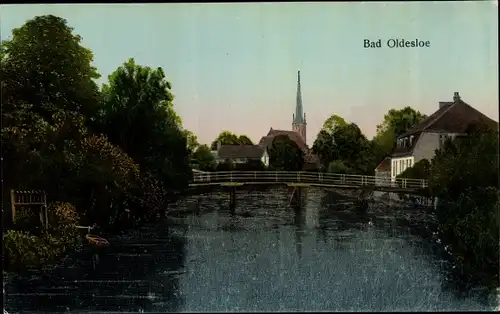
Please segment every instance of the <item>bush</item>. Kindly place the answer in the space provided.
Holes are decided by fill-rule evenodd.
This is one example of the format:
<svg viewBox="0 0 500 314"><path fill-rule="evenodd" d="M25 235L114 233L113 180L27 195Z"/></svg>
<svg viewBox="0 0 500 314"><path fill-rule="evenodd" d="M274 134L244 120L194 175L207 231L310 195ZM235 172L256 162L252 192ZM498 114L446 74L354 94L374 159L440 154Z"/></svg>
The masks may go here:
<svg viewBox="0 0 500 314"><path fill-rule="evenodd" d="M452 262L455 266L454 275L462 282L480 283L487 286L498 286L499 245L498 192L493 188L488 191L481 191L482 196L477 199L477 194L472 191L468 191L460 195L458 199L453 202L446 202L440 206L438 213L440 229L443 233L446 242L451 245L453 256ZM490 194L489 198L486 194Z"/></svg>
<svg viewBox="0 0 500 314"><path fill-rule="evenodd" d="M49 229L43 231L40 235L36 235L29 231L23 230L9 230L4 236L4 251L6 262L6 268L19 271L23 271L30 268L39 268L45 264L55 260L70 249L76 246L78 235L75 225L78 221L79 217L74 206L68 203L58 203L49 204ZM16 229L22 228L24 220L16 221ZM30 215L24 216L29 217Z"/></svg>
<svg viewBox="0 0 500 314"><path fill-rule="evenodd" d="M338 160L335 160L331 162L330 163L328 166L327 172L334 173L342 174L346 174L350 172L348 168L342 161Z"/></svg>
<svg viewBox="0 0 500 314"><path fill-rule="evenodd" d="M16 209L15 217L14 230L31 230L40 229L41 225L40 217L39 212L39 208L31 208L21 207Z"/></svg>
<svg viewBox="0 0 500 314"><path fill-rule="evenodd" d="M431 165L429 161L426 159L422 159L416 163L411 167L405 170L404 172L397 176L397 178L423 179L429 179L430 175L430 169Z"/></svg>

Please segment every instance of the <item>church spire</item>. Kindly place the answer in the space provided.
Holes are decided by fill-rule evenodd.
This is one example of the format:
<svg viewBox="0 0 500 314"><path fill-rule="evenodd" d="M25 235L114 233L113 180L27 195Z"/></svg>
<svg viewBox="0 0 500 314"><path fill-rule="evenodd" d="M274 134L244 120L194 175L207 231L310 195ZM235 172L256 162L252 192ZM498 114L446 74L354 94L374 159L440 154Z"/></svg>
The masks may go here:
<svg viewBox="0 0 500 314"><path fill-rule="evenodd" d="M297 91L296 98L296 105L294 118L293 122L294 124L298 124L305 123L302 104L301 90L300 75L300 71L298 71Z"/></svg>

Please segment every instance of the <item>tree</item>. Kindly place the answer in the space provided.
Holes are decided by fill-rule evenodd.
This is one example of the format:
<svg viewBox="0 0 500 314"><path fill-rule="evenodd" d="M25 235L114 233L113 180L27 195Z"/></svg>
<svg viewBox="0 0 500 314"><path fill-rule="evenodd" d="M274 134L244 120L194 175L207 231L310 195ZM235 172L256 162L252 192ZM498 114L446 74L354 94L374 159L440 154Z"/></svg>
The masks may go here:
<svg viewBox="0 0 500 314"><path fill-rule="evenodd" d="M191 175L186 136L180 124L180 119L174 111L172 101L171 84L166 79L162 68L153 69L149 67L137 65L133 59L130 59L109 76L109 83L103 87L104 104L96 123L99 130L108 135L110 140L124 149L144 170L152 173L169 188L179 188L186 185Z"/></svg>
<svg viewBox="0 0 500 314"><path fill-rule="evenodd" d="M429 185L432 195L439 197L439 205L437 209L437 218L445 243L450 245L453 253L452 260L455 266L454 275L462 282L479 282L485 285L496 287L498 283L499 246L498 238L499 234L499 222L498 210L499 206L498 177L498 130L490 131L471 128L468 136L446 141L443 148L437 151L431 162Z"/></svg>
<svg viewBox="0 0 500 314"><path fill-rule="evenodd" d="M445 142L443 148L437 151L431 163L431 167L430 186L434 195L443 198L455 199L467 189L471 188L480 190L485 188L498 186L498 131L484 131L480 130L471 132L468 136L460 137L452 141L448 140Z"/></svg>
<svg viewBox="0 0 500 314"><path fill-rule="evenodd" d="M411 167L406 169L404 172L397 176L399 178L422 179L428 179L430 175L430 167L431 165L428 159L422 159L416 163Z"/></svg>
<svg viewBox="0 0 500 314"><path fill-rule="evenodd" d="M213 142L212 141L211 148L213 150L217 150L217 146L219 142L223 145L253 145L253 143L246 135L242 135L238 136L235 134L229 131L226 130L221 132Z"/></svg>
<svg viewBox="0 0 500 314"><path fill-rule="evenodd" d="M212 141L211 148L213 150L217 150L217 146L220 141L221 146L222 145L234 145L239 144L238 140L238 136L229 131L226 130L221 132L213 142Z"/></svg>
<svg viewBox="0 0 500 314"><path fill-rule="evenodd" d="M52 15L45 15L29 20L21 27L13 30L12 40L2 42L2 102L4 111L11 111L13 106L17 104L32 104L35 111L48 121L57 110L67 110L79 112L90 118L97 110L99 95L97 86L93 80L100 76L92 65L93 56L91 51L80 45L81 37L72 33L72 29L67 24L66 20Z"/></svg>
<svg viewBox="0 0 500 314"><path fill-rule="evenodd" d="M198 138L197 137L193 132L186 129L184 131L184 136L186 137L187 141L187 147L190 154L192 155L196 150L199 146Z"/></svg>
<svg viewBox="0 0 500 314"><path fill-rule="evenodd" d="M349 168L347 168L343 162L339 160L333 160L328 164L328 168L327 171L331 173L344 174L348 173L349 172Z"/></svg>
<svg viewBox="0 0 500 314"><path fill-rule="evenodd" d="M348 168L357 173L368 173L372 164L369 160L370 159L371 147L369 142L356 124L352 123L347 125L337 127L333 135L337 149L338 157L344 164Z"/></svg>
<svg viewBox="0 0 500 314"><path fill-rule="evenodd" d="M377 125L377 132L373 140L379 148L379 152L380 156L376 156L380 161L392 152L397 137L413 126L423 121L426 117L426 116L408 106L399 110L393 109L389 110L381 124Z"/></svg>
<svg viewBox="0 0 500 314"><path fill-rule="evenodd" d="M326 120L325 121L323 125L322 130L324 130L330 134L334 133L336 127L343 127L349 124L341 117L337 115L333 114Z"/></svg>
<svg viewBox="0 0 500 314"><path fill-rule="evenodd" d="M336 146L333 138L331 134L324 129L322 129L318 134L312 148L313 154L317 155L323 167L326 168L333 160L337 158L336 153Z"/></svg>
<svg viewBox="0 0 500 314"><path fill-rule="evenodd" d="M254 145L254 144L250 139L250 138L245 135L240 135L238 139L238 143L241 145Z"/></svg>
<svg viewBox="0 0 500 314"><path fill-rule="evenodd" d="M199 170L206 171L214 171L217 165L215 158L210 149L207 145L202 145L197 148L193 155L193 162L197 164L198 164L198 166Z"/></svg>
<svg viewBox="0 0 500 314"><path fill-rule="evenodd" d="M297 144L286 135L277 135L273 140L271 148L269 152L270 162L270 167L275 170L286 171L297 171L302 170L304 163L304 158L302 150L297 146Z"/></svg>

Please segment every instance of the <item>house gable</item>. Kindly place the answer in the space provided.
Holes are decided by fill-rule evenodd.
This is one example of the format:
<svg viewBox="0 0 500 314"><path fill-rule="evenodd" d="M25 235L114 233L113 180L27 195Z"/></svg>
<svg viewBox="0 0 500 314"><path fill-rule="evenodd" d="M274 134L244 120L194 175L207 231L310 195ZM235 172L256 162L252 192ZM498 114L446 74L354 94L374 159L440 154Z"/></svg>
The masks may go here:
<svg viewBox="0 0 500 314"><path fill-rule="evenodd" d="M443 137L440 138L440 134L446 136L451 135L455 136L465 133L470 124L476 124L488 127L494 129L498 129L498 123L480 112L460 99L458 93L455 93L454 102L439 102L439 109L427 118L398 137L396 141L396 147L393 152L392 157L398 157L411 156L415 154L420 155L418 159L426 158L430 154L426 151L432 150L432 156L435 149L438 149Z"/></svg>

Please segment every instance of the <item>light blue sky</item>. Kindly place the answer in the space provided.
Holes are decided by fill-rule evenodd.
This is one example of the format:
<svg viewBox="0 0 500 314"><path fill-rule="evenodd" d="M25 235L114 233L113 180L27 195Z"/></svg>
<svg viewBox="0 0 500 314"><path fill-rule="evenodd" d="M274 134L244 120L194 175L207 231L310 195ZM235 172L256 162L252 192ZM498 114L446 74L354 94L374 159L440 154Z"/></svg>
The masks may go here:
<svg viewBox="0 0 500 314"><path fill-rule="evenodd" d="M11 37L11 30L22 25L27 19L46 14L61 16L83 37L83 45L94 51L94 63L103 76L100 82L128 58L133 56L139 64L163 67L173 86L176 110L182 118L185 127L195 132L202 143L210 143L220 131L227 129L239 134L246 134L256 142L271 128L290 129L295 103L297 69L301 70L302 96L308 124L307 142L311 145L324 120L332 114L337 114L359 125L370 139L389 108L400 108L409 105L427 114L437 110L439 101L449 101L457 90L466 102L498 121L498 22L497 9L491 1L473 2L309 3L187 4L61 5L2 5L0 9L1 39ZM431 47L418 49L363 49L364 38L386 40L391 38L431 40Z"/></svg>

